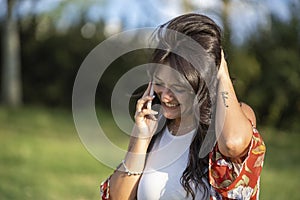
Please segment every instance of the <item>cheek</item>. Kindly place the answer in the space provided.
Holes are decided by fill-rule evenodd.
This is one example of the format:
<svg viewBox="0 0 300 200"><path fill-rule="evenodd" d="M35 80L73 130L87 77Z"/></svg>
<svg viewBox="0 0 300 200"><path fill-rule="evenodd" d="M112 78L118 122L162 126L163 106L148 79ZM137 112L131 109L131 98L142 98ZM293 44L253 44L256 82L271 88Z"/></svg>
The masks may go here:
<svg viewBox="0 0 300 200"><path fill-rule="evenodd" d="M189 106L193 104L194 102L194 98L189 96L181 96L177 99L184 105Z"/></svg>
<svg viewBox="0 0 300 200"><path fill-rule="evenodd" d="M194 102L194 98L186 98L182 99L181 105L182 104L183 105L182 109L186 110L190 110L193 109Z"/></svg>
<svg viewBox="0 0 300 200"><path fill-rule="evenodd" d="M159 89L153 88L155 94L157 98L161 99L161 91Z"/></svg>

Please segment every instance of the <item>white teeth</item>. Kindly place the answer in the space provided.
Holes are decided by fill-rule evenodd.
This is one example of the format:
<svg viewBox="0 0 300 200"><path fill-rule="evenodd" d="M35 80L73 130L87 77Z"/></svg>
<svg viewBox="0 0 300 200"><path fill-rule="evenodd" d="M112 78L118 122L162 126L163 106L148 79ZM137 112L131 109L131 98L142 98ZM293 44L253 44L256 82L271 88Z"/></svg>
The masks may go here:
<svg viewBox="0 0 300 200"><path fill-rule="evenodd" d="M167 103L164 104L168 107L173 107L177 106L177 104Z"/></svg>

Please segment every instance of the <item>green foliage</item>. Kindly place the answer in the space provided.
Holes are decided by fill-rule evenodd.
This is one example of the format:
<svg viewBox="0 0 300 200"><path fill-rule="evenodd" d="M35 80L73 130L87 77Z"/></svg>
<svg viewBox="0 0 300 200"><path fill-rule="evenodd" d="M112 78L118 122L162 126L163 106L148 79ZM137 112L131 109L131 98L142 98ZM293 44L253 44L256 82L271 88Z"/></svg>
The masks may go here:
<svg viewBox="0 0 300 200"><path fill-rule="evenodd" d="M93 38L86 39L81 36L81 27L86 23L83 21L78 25L69 29L64 33L58 33L55 29L54 22L48 22L48 30L47 35L39 39L36 35L37 33L37 24L33 23L29 26L24 27L21 31L22 51L22 64L23 62L22 72L24 92L24 99L25 103L37 103L47 105L70 105L73 85L77 71L85 57L100 41L104 40L103 27L101 23L98 24L97 33Z"/></svg>
<svg viewBox="0 0 300 200"><path fill-rule="evenodd" d="M234 85L236 86L237 90L238 91L236 91L240 98L242 101L244 97L246 102L247 100L246 92L249 87L249 86L253 81L257 80L257 78L261 73L261 68L260 64L256 59L255 57L249 54L241 49L237 49L239 50L234 50L234 51L233 55L229 58L229 64L228 62L230 74L234 81Z"/></svg>
<svg viewBox="0 0 300 200"><path fill-rule="evenodd" d="M259 124L269 125L287 130L295 130L300 131L300 127L299 123L300 119L300 69L299 65L300 61L300 36L299 38L300 21L295 15L289 23L281 21L273 16L271 22L270 29L261 29L253 36L241 47L236 47L229 59L233 63L229 63L233 73L237 80L236 86L239 96L253 107L257 114Z"/></svg>

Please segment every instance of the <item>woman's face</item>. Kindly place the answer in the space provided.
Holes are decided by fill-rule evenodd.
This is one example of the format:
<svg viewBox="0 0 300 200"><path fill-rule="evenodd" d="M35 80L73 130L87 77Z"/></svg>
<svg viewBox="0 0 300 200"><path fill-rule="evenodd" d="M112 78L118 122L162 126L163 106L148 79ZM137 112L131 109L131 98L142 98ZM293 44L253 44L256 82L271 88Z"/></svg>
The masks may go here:
<svg viewBox="0 0 300 200"><path fill-rule="evenodd" d="M153 88L161 102L162 110L164 116L168 119L174 119L186 117L191 117L193 112L193 104L195 96L192 88L186 79L179 73L175 70L167 66L163 66L156 70L153 76Z"/></svg>

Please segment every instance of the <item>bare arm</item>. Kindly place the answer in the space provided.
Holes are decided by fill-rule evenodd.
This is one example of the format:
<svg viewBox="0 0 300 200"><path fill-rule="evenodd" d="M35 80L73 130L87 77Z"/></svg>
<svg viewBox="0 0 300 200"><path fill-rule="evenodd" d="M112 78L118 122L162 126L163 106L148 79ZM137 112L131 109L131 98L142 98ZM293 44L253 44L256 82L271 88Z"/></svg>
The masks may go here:
<svg viewBox="0 0 300 200"><path fill-rule="evenodd" d="M249 121L256 122L254 113L250 107L245 104L240 105L237 98L229 75L226 62L224 58L223 51L222 53L222 59L220 68L218 74L219 86L218 84L217 105L217 117L216 121L217 127L216 126L217 134L217 140L219 149L221 153L225 156L232 158L238 158L246 154L246 151L250 143L252 136L252 127Z"/></svg>
<svg viewBox="0 0 300 200"><path fill-rule="evenodd" d="M124 199L135 199L136 196L138 183L141 175L128 175L125 171L124 166L121 165L119 169L112 176L110 182L110 197L112 200L116 199L120 200ZM148 140L145 139L143 140L132 137L130 142L129 149L131 153L127 153L125 159L125 163L128 169L132 171L139 172L143 170L147 148L149 144Z"/></svg>
<svg viewBox="0 0 300 200"><path fill-rule="evenodd" d="M152 110L149 106L147 108L147 103L154 98L148 95L150 90L150 84L142 98L138 101L136 106L135 123L130 140L128 151L125 157L124 162L128 170L135 172L142 172L145 164L147 149L150 143L152 137L155 131L157 126L157 122L154 116L157 112ZM124 165L120 165L119 169L111 176L110 183L110 199L115 200L122 200L135 199L137 192L137 188L141 174L137 175L127 175Z"/></svg>

